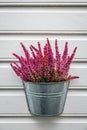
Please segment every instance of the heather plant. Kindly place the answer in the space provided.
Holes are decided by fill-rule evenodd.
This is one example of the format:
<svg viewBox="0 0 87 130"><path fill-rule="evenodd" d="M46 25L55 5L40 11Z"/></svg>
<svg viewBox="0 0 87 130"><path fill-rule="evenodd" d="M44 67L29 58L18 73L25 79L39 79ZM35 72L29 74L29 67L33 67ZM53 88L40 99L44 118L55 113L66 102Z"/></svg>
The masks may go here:
<svg viewBox="0 0 87 130"><path fill-rule="evenodd" d="M68 56L68 42L65 43L65 45L64 49L63 54L61 54L59 53L58 42L59 41L55 40L55 56L54 56L49 39L47 37L46 45L45 43L44 47L42 51L41 46L39 42L36 44L38 44L38 48L37 48L32 45L29 47L31 52L31 54L29 52L26 48L23 43L20 43L23 50L25 54L25 57L17 55L18 54L13 53L13 54L19 61L19 63L13 62L11 65L11 66L17 75L18 76L23 80L29 82L27 81L34 82L58 82L65 81L77 78L80 78L77 76L72 76L68 74L69 72L70 66L76 52L77 48L76 46L70 56ZM32 56L30 55L32 54Z"/></svg>

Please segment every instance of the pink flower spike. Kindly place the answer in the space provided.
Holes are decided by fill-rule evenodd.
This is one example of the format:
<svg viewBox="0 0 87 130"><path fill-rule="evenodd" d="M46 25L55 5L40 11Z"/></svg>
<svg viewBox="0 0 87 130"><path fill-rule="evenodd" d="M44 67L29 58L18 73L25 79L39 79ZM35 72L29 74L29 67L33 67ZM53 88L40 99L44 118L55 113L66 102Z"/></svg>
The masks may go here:
<svg viewBox="0 0 87 130"><path fill-rule="evenodd" d="M47 44L50 44L50 42L48 38L47 39Z"/></svg>
<svg viewBox="0 0 87 130"><path fill-rule="evenodd" d="M60 56L62 55L59 54L58 43L57 38L55 41L55 46L56 58L56 65L57 73L59 71L60 65Z"/></svg>
<svg viewBox="0 0 87 130"><path fill-rule="evenodd" d="M38 43L38 47L41 57L43 56L42 53L41 47L39 41Z"/></svg>
<svg viewBox="0 0 87 130"><path fill-rule="evenodd" d="M33 58L36 58L36 56L33 50L32 46L30 46L30 49L32 53Z"/></svg>
<svg viewBox="0 0 87 130"><path fill-rule="evenodd" d="M15 66L12 64L10 64L12 68L19 77L20 75L20 73L16 66Z"/></svg>
<svg viewBox="0 0 87 130"><path fill-rule="evenodd" d="M63 62L66 62L67 61L68 51L68 41L67 43L66 41L65 46L62 58Z"/></svg>
<svg viewBox="0 0 87 130"><path fill-rule="evenodd" d="M55 67L54 62L54 58L52 50L49 39L47 37L47 49L48 61L49 70L50 74L54 74L54 70ZM54 75L52 76L56 77Z"/></svg>
<svg viewBox="0 0 87 130"><path fill-rule="evenodd" d="M79 78L79 76L70 76L69 75L68 80L71 80Z"/></svg>
<svg viewBox="0 0 87 130"><path fill-rule="evenodd" d="M68 73L70 66L71 63L73 59L77 49L77 47L74 48L76 49L74 49L72 54L70 55L72 56L68 56L68 59L63 68L66 74Z"/></svg>
<svg viewBox="0 0 87 130"><path fill-rule="evenodd" d="M31 46L38 54L38 50L32 45Z"/></svg>
<svg viewBox="0 0 87 130"><path fill-rule="evenodd" d="M20 66L15 62L13 62L14 65L19 69L20 69Z"/></svg>
<svg viewBox="0 0 87 130"><path fill-rule="evenodd" d="M14 56L19 60L20 60L20 56L16 55L18 54L13 53Z"/></svg>
<svg viewBox="0 0 87 130"><path fill-rule="evenodd" d="M72 61L76 52L77 48L76 46L75 49L74 49L72 54L70 58L71 60Z"/></svg>
<svg viewBox="0 0 87 130"><path fill-rule="evenodd" d="M22 42L20 43L22 47L26 57L27 61L27 63L29 63L30 57L30 55L28 51L25 46L24 46Z"/></svg>

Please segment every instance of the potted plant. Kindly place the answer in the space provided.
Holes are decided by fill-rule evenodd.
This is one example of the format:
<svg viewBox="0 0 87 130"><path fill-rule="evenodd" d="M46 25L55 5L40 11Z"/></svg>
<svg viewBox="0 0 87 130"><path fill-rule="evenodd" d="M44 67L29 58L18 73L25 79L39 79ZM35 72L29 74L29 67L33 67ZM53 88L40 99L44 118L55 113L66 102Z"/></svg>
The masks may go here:
<svg viewBox="0 0 87 130"><path fill-rule="evenodd" d="M15 62L11 64L11 66L16 73L22 80L24 88L28 106L30 113L35 114L33 115L47 116L58 115L62 113L64 108L65 100L66 100L67 92L69 86L70 80L77 78L80 78L77 76L72 76L68 74L70 67L70 65L73 59L77 49L77 47L76 46L72 53L69 57L68 54L68 42L65 43L65 47L62 56L59 52L57 39L56 41L55 39L55 56L54 56L49 39L47 37L47 41L42 51L39 41L38 44L38 49L36 48L32 45L30 46L31 54L29 52L23 44L22 42L21 45L25 54L25 57L17 55L18 54L13 53L13 55L19 60L19 64ZM32 53L32 57L31 55Z"/></svg>

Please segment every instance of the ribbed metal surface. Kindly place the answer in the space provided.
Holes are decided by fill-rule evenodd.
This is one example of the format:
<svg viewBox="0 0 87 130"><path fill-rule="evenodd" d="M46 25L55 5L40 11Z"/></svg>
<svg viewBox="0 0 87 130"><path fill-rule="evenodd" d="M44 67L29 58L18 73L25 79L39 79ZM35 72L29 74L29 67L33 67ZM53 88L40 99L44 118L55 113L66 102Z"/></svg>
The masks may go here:
<svg viewBox="0 0 87 130"><path fill-rule="evenodd" d="M42 116L49 116L58 115L62 113L64 108L66 98L67 94L68 87L69 85L69 81L67 82L58 82L60 83L54 82L47 83L43 82L44 83L23 82L25 93L26 97L29 110L32 114Z"/></svg>

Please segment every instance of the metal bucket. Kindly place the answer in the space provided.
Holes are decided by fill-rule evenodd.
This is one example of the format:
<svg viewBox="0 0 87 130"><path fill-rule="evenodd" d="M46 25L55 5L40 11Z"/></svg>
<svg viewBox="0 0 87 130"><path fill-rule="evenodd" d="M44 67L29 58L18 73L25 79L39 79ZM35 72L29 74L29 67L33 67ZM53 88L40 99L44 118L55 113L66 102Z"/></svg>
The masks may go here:
<svg viewBox="0 0 87 130"><path fill-rule="evenodd" d="M27 101L28 108L30 112L31 113L35 115L44 116L49 116L58 115L62 113L64 108L65 100L66 100L67 92L69 86L69 82L71 81L59 82L27 82L23 81L23 84L24 88Z"/></svg>

